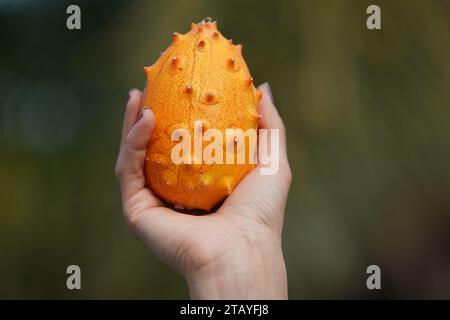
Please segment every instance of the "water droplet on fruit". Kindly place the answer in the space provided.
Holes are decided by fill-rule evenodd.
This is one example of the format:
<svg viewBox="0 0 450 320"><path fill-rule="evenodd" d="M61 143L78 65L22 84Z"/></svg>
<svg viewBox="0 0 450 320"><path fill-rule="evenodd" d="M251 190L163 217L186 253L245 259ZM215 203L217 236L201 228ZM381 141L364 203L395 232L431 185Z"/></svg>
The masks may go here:
<svg viewBox="0 0 450 320"><path fill-rule="evenodd" d="M173 172L169 170L166 170L162 172L160 180L163 187L166 186L172 186L176 185L176 176Z"/></svg>
<svg viewBox="0 0 450 320"><path fill-rule="evenodd" d="M200 186L205 187L211 187L213 185L214 181L214 180L211 175L207 174L203 174L200 178L199 182Z"/></svg>
<svg viewBox="0 0 450 320"><path fill-rule="evenodd" d="M219 187L225 189L226 193L230 195L233 189L233 184L234 180L233 176L229 175L225 175L220 178L217 184L218 184Z"/></svg>

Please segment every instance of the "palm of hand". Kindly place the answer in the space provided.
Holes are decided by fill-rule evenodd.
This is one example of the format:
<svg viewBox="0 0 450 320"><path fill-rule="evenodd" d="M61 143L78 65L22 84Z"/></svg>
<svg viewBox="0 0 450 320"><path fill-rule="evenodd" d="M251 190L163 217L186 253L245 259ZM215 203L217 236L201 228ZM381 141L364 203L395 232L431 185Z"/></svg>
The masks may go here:
<svg viewBox="0 0 450 320"><path fill-rule="evenodd" d="M208 215L198 216L182 214L166 207L149 189L145 188L145 180L142 169L146 153L146 146L154 126L155 121L152 112L148 109L143 111L142 116L138 119L142 95L138 90L131 91L123 126L121 148L116 166L116 173L121 185L124 214L131 232L149 246L152 251L168 264L184 274L193 273L212 264L224 263L230 256L247 252L250 245L257 245L261 239L271 239L275 242L281 242L281 235L285 203L291 180L291 174L286 156L284 128L281 120L269 97L270 94L265 87L260 87L264 94L259 106L259 112L263 115L259 127L280 129L280 170L275 176L262 176L257 168L253 170L244 178L216 212Z"/></svg>

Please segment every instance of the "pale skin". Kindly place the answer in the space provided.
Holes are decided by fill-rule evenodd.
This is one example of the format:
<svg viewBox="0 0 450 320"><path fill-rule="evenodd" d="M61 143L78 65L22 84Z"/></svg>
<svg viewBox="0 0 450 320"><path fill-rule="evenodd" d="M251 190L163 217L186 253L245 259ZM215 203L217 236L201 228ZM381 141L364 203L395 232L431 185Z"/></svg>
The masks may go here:
<svg viewBox="0 0 450 320"><path fill-rule="evenodd" d="M138 89L131 89L124 118L120 150L116 165L116 175L120 181L124 216L130 232L145 243L160 259L181 273L187 281L192 299L288 299L287 277L282 248L282 234L285 206L292 176L287 157L285 130L283 123L273 103L269 84L263 84L259 88L263 95L258 107L260 128L279 129L280 135L280 168L277 174L269 176L261 175L258 167L252 170L237 186L216 212L200 216L183 214L167 207L150 189L146 188L143 168L146 155L146 147L155 125L155 117L150 109L140 110L142 94Z"/></svg>

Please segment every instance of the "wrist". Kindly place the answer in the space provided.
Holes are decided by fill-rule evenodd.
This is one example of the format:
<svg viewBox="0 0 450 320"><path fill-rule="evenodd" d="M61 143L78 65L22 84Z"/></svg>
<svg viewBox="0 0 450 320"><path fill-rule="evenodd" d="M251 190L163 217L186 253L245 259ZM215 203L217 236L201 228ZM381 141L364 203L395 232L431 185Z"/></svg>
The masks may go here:
<svg viewBox="0 0 450 320"><path fill-rule="evenodd" d="M287 299L287 277L280 237L275 237L271 239L244 239L244 244L240 243L235 245L218 258L211 261L206 264L199 269L186 273L185 277L188 283L191 297L193 299Z"/></svg>

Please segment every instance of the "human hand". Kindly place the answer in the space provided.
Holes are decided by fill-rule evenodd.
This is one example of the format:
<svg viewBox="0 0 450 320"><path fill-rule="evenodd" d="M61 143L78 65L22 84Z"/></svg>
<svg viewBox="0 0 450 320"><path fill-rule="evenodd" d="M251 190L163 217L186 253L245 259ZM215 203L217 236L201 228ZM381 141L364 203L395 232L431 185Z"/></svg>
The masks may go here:
<svg viewBox="0 0 450 320"><path fill-rule="evenodd" d="M287 158L285 128L273 103L269 84L263 84L259 88L263 95L258 107L259 113L263 116L259 121L259 128L279 129L280 143L280 169L276 175L261 175L258 167L252 170L237 186L216 212L201 216L183 214L166 207L145 184L144 167L147 145L155 124L155 119L151 109L140 110L142 93L135 89L131 91L125 114L119 155L116 164L116 175L120 181L124 216L131 233L144 242L159 258L183 274L188 283L192 299L287 299L287 278L281 243L281 239L285 206L292 176Z"/></svg>

